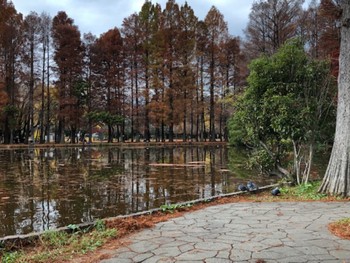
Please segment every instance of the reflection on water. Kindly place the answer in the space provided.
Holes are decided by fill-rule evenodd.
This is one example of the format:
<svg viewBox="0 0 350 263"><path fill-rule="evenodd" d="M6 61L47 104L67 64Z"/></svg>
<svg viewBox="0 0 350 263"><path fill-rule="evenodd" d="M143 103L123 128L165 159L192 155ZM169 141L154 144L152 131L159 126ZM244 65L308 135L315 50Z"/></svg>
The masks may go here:
<svg viewBox="0 0 350 263"><path fill-rule="evenodd" d="M239 165L233 165L229 165L229 155L235 158L243 158L235 152L231 152L225 147L169 147L165 148L135 148L131 149L115 148L76 148L21 150L0 150L0 236L19 234L41 231L71 224L76 224L102 218L133 213L159 207L165 203L173 203L209 197L215 195L235 191L237 183L247 181L242 176L251 176ZM261 182L262 178L256 178L255 181Z"/></svg>

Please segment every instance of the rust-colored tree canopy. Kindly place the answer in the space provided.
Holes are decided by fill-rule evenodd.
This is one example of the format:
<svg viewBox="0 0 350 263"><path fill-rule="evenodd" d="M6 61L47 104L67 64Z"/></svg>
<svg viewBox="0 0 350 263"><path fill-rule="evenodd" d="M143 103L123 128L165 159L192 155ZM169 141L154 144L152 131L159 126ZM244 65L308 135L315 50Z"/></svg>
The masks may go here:
<svg viewBox="0 0 350 263"><path fill-rule="evenodd" d="M111 29L99 36L89 34L82 36L74 20L63 11L58 12L53 18L45 13L37 14L33 12L25 17L18 13L10 0L0 0L0 73L3 83L0 93L0 108L3 120L0 126L0 142L4 143L27 142L30 136L42 143L49 142L50 135L54 134L56 143L75 142L87 135L90 141L98 126L108 142L128 140L132 141L145 140L168 141L180 140L213 141L217 140L226 141L228 137L227 121L233 112L232 103L236 95L244 89L248 72L247 65L251 60L262 54L271 55L290 38L302 38L312 57L332 59L334 76L338 71L340 1L323 0L319 3L313 0L305 10L302 0L260 0L253 3L244 39L229 34L228 25L220 11L214 5L202 20L197 17L196 13L188 3L180 4L173 0L168 0L164 6L146 1L138 12L125 18L122 25Z"/></svg>

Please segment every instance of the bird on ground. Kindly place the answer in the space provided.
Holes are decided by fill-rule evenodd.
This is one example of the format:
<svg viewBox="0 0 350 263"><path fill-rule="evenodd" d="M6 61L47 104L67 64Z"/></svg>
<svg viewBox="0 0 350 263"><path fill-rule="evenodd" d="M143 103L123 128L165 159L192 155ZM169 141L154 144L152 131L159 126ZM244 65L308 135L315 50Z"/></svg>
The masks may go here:
<svg viewBox="0 0 350 263"><path fill-rule="evenodd" d="M248 181L247 186L248 191L254 191L258 190L258 186L254 183L250 181Z"/></svg>
<svg viewBox="0 0 350 263"><path fill-rule="evenodd" d="M271 192L271 193L273 196L277 196L280 195L281 192L280 191L278 187L274 188Z"/></svg>
<svg viewBox="0 0 350 263"><path fill-rule="evenodd" d="M242 184L239 184L238 186L238 190L241 191L247 191L248 190L246 186Z"/></svg>

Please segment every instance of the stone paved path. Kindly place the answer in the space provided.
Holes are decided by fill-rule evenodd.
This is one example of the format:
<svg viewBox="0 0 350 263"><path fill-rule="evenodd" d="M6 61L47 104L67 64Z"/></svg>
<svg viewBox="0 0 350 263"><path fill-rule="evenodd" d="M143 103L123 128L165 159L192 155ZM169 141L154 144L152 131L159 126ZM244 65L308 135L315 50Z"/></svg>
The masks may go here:
<svg viewBox="0 0 350 263"><path fill-rule="evenodd" d="M186 214L182 217L176 218L166 222L158 224L153 228L137 233L129 238L131 242L128 246L110 252L112 258L102 261L103 263L150 262L205 262L209 263L242 262L284 262L288 263L295 262L350 262L350 241L340 239L330 234L327 228L328 223L337 219L350 216L350 202L327 203L319 202L284 202L282 203L235 203L210 207L202 210Z"/></svg>

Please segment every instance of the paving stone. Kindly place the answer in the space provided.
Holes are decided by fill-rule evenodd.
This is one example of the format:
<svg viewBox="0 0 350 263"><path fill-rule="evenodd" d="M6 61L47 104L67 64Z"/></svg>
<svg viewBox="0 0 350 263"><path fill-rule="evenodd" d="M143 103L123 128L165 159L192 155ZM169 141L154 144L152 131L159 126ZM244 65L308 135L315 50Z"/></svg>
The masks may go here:
<svg viewBox="0 0 350 263"><path fill-rule="evenodd" d="M344 260L348 260L346 261L350 262L350 246L348 250L339 249L337 250L333 250L329 252L330 254L331 255L337 259Z"/></svg>
<svg viewBox="0 0 350 263"><path fill-rule="evenodd" d="M179 246L179 249L182 253L190 251L194 249L194 244L185 244L187 245L183 245Z"/></svg>
<svg viewBox="0 0 350 263"><path fill-rule="evenodd" d="M233 261L234 262L239 261L243 261L250 260L252 255L252 252L244 250L234 249L233 249L229 259Z"/></svg>
<svg viewBox="0 0 350 263"><path fill-rule="evenodd" d="M161 236L161 233L158 231L147 229L149 230L145 230L137 234L132 236L134 238L132 239L139 240L149 240L151 238L156 238Z"/></svg>
<svg viewBox="0 0 350 263"><path fill-rule="evenodd" d="M185 236L185 233L178 229L176 230L166 231L162 231L158 232L160 233L162 237L175 237L173 238L181 237ZM148 240L150 239L149 237Z"/></svg>
<svg viewBox="0 0 350 263"><path fill-rule="evenodd" d="M235 244L234 247L236 249L244 250L254 252L256 252L264 250L270 248L270 246L259 242L253 242L247 241L249 242L239 243Z"/></svg>
<svg viewBox="0 0 350 263"><path fill-rule="evenodd" d="M177 225L182 225L186 226L195 225L197 223L194 219L190 219L182 218L184 219L174 220L174 223Z"/></svg>
<svg viewBox="0 0 350 263"><path fill-rule="evenodd" d="M232 261L228 259L218 258L208 258L210 259L206 259L205 262L206 263L232 263Z"/></svg>
<svg viewBox="0 0 350 263"><path fill-rule="evenodd" d="M323 262L325 260L337 260L335 257L329 254L325 254L327 255L313 255L313 259L314 258L320 262L322 261ZM345 263L344 261L343 263Z"/></svg>
<svg viewBox="0 0 350 263"><path fill-rule="evenodd" d="M194 260L192 261L199 260L205 260L205 259L214 257L217 253L216 251L208 251L196 249L189 251L182 254L175 258L178 260L190 260L188 261Z"/></svg>
<svg viewBox="0 0 350 263"><path fill-rule="evenodd" d="M155 255L165 257L174 257L178 256L183 252L177 247L161 247L157 249L152 251Z"/></svg>
<svg viewBox="0 0 350 263"><path fill-rule="evenodd" d="M179 247L187 244L191 242L182 241L184 240L178 240L178 239L174 241L169 243L165 242L161 244L160 245L159 247L164 249L174 247Z"/></svg>
<svg viewBox="0 0 350 263"><path fill-rule="evenodd" d="M146 253L142 254L139 254L133 258L132 259L133 261L138 262L142 262L154 256L154 254L152 253Z"/></svg>
<svg viewBox="0 0 350 263"><path fill-rule="evenodd" d="M280 247L271 247L261 252L273 253L280 254L281 254L285 256L289 256L292 257L297 256L301 256L305 254L303 252L298 250L293 247L283 246Z"/></svg>
<svg viewBox="0 0 350 263"><path fill-rule="evenodd" d="M261 252L252 253L251 258L258 259L262 259L268 261L266 262L270 262L270 260L275 259L279 261L280 260L284 258L286 254L282 253L284 252L279 253L272 251L259 251Z"/></svg>
<svg viewBox="0 0 350 263"><path fill-rule="evenodd" d="M100 261L102 263L133 263L134 261L130 259L116 258L110 258L112 259L108 259Z"/></svg>
<svg viewBox="0 0 350 263"><path fill-rule="evenodd" d="M202 250L219 251L224 250L231 249L231 245L229 244L218 242L201 242L196 244L195 243L195 248L198 249Z"/></svg>
<svg viewBox="0 0 350 263"><path fill-rule="evenodd" d="M279 259L279 263L307 263L310 259L310 257L308 256L300 256L290 257L287 255L284 257Z"/></svg>
<svg viewBox="0 0 350 263"><path fill-rule="evenodd" d="M295 249L302 252L303 254L308 255L328 255L329 253L327 249L325 248L318 247L313 245L309 246L305 246L305 244L303 244L299 247L296 247Z"/></svg>
<svg viewBox="0 0 350 263"><path fill-rule="evenodd" d="M302 243L296 244L295 242L291 243L294 244L289 246L305 246L303 247L315 246L320 248L335 249L339 246L339 244L330 239L317 239L313 240L303 241ZM286 241L285 244L287 243Z"/></svg>
<svg viewBox="0 0 350 263"><path fill-rule="evenodd" d="M153 244L149 241L142 241L140 242L134 243L129 246L129 247L133 252L138 253L142 253L149 252L153 250L154 250L160 246L157 244Z"/></svg>
<svg viewBox="0 0 350 263"><path fill-rule="evenodd" d="M138 255L138 253L129 251L125 252L119 252L117 249L117 253L116 253L118 257L118 258L125 259L131 259Z"/></svg>
<svg viewBox="0 0 350 263"><path fill-rule="evenodd" d="M230 258L231 250L231 249L229 250L225 250L219 251L217 255L216 256L217 258L224 259L228 259Z"/></svg>
<svg viewBox="0 0 350 263"><path fill-rule="evenodd" d="M198 262L236 262L255 263L259 259L264 260L268 263L298 262L329 262L350 263L350 241L340 239L330 234L327 228L328 223L344 217L349 217L348 203L344 202L334 203L324 203L320 202L308 203L285 202L281 203L237 203L216 206L193 212L167 222L158 224L153 228L139 232L128 238L125 247L103 252L113 257L100 262L107 263L129 263L144 262L148 263L169 262L187 262L191 263Z"/></svg>
<svg viewBox="0 0 350 263"><path fill-rule="evenodd" d="M176 261L172 259L166 258L159 256L154 256L152 257L147 259L143 261L139 261L137 262L147 263L151 263L166 262L176 262ZM136 263L135 261L134 263Z"/></svg>
<svg viewBox="0 0 350 263"><path fill-rule="evenodd" d="M187 243L202 242L203 240L204 239L192 236L186 235L186 236L184 235L182 236L177 238L178 241L183 241L181 242Z"/></svg>
<svg viewBox="0 0 350 263"><path fill-rule="evenodd" d="M173 263L177 261L173 258L160 258L162 259L158 259L157 262L158 263Z"/></svg>
<svg viewBox="0 0 350 263"><path fill-rule="evenodd" d="M266 238L260 241L261 243L270 247L279 247L284 245L282 241L280 239ZM256 241L258 240L253 240Z"/></svg>

